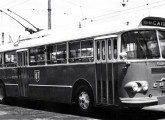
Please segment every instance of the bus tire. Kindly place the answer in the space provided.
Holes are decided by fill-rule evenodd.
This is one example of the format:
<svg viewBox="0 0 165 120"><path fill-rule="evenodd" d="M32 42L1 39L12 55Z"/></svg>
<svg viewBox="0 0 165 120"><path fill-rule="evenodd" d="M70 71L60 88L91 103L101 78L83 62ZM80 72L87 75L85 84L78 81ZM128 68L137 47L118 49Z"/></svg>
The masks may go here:
<svg viewBox="0 0 165 120"><path fill-rule="evenodd" d="M0 102L1 104L4 103L6 98L5 89L4 85L1 83L0 84Z"/></svg>
<svg viewBox="0 0 165 120"><path fill-rule="evenodd" d="M78 114L84 115L91 114L93 110L94 104L94 100L92 92L92 90L88 87L84 85L83 85L79 87L78 87L76 95L76 106Z"/></svg>

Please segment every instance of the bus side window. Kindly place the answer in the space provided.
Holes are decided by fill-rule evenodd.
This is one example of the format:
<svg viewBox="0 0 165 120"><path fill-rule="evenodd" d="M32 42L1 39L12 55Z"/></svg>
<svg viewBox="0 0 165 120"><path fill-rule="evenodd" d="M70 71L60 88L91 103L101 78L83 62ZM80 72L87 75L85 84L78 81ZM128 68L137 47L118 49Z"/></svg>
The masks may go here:
<svg viewBox="0 0 165 120"><path fill-rule="evenodd" d="M105 41L102 41L102 60L105 60Z"/></svg>
<svg viewBox="0 0 165 120"><path fill-rule="evenodd" d="M11 52L6 52L5 55L5 60L4 63L5 61L5 66L8 67L16 67L16 51L9 51Z"/></svg>
<svg viewBox="0 0 165 120"><path fill-rule="evenodd" d="M86 39L88 40L84 40L72 42L69 43L69 62L71 63L86 62L93 62L94 58L93 53L93 40L91 39Z"/></svg>
<svg viewBox="0 0 165 120"><path fill-rule="evenodd" d="M111 60L112 58L112 51L111 40L109 38L108 43L108 59Z"/></svg>
<svg viewBox="0 0 165 120"><path fill-rule="evenodd" d="M86 41L81 41L81 54L82 62L93 62L94 58L93 53L93 40L84 40Z"/></svg>
<svg viewBox="0 0 165 120"><path fill-rule="evenodd" d="M67 56L66 47L66 43L62 44L57 44L57 50L56 54L57 64L63 63L67 63Z"/></svg>
<svg viewBox="0 0 165 120"><path fill-rule="evenodd" d="M29 53L29 55L30 59L29 57L30 61L29 59L30 65L44 65L45 63L45 47L44 46L40 46L42 47L30 48Z"/></svg>
<svg viewBox="0 0 165 120"><path fill-rule="evenodd" d="M55 45L50 45L48 46L47 47L47 60L48 64L56 64L57 62L57 53L56 55L57 51L57 46Z"/></svg>
<svg viewBox="0 0 165 120"><path fill-rule="evenodd" d="M66 47L66 43L62 44L56 44L47 46L47 63L50 64L55 64L66 63L67 61L67 56Z"/></svg>
<svg viewBox="0 0 165 120"><path fill-rule="evenodd" d="M0 53L0 67L3 67L3 61L2 63L3 59L2 56L3 58L3 53Z"/></svg>
<svg viewBox="0 0 165 120"><path fill-rule="evenodd" d="M97 59L99 62L100 58L100 42L98 40L96 45L97 51Z"/></svg>
<svg viewBox="0 0 165 120"><path fill-rule="evenodd" d="M80 58L79 60L80 56L80 42L76 41L74 42L70 42L69 45L69 62L74 63L75 62L79 62Z"/></svg>
<svg viewBox="0 0 165 120"><path fill-rule="evenodd" d="M113 41L113 47L114 59L117 59L117 41L116 37Z"/></svg>

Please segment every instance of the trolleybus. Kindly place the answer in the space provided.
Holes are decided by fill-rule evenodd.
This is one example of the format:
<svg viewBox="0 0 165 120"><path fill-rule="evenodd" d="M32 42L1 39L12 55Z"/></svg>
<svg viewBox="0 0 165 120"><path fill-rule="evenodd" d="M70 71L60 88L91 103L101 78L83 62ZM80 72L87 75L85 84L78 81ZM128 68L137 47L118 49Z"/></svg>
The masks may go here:
<svg viewBox="0 0 165 120"><path fill-rule="evenodd" d="M128 27L130 23L128 21L123 30L120 26L117 31L114 26L107 26L103 29L83 29L83 28L73 31L57 31L49 34L35 35L26 39L22 39L16 43L5 44L0 46L0 101L4 102L6 97L22 97L59 103L75 104L81 113L88 113L93 107L98 105L107 106L116 106L137 108L141 108L145 106L154 105L165 103L164 94L165 96L165 19L158 17L145 17L138 22L138 26L134 27Z"/></svg>

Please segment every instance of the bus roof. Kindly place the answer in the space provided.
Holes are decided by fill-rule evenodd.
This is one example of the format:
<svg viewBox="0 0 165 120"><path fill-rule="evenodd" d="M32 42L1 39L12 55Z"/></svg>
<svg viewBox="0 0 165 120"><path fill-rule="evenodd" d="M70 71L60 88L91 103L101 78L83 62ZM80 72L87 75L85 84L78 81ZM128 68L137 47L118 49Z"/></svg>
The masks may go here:
<svg viewBox="0 0 165 120"><path fill-rule="evenodd" d="M136 18L132 19L129 21L125 20L124 22L120 20L116 20L115 22L112 22L100 24L91 23L90 25L82 27L83 28L75 28L66 30L66 29L57 30L53 30L41 31L37 33L31 35L25 38L23 38L18 41L13 42L9 44L1 45L0 48L0 52L15 50L25 49L31 47L32 47L49 44L57 43L61 42L68 41L76 40L85 38L98 37L95 39L98 39L104 35L112 35L110 36L116 35L122 31L131 30L129 29L145 28L149 28L147 27L154 28L165 28L165 20L164 18L152 17L146 17L144 18Z"/></svg>

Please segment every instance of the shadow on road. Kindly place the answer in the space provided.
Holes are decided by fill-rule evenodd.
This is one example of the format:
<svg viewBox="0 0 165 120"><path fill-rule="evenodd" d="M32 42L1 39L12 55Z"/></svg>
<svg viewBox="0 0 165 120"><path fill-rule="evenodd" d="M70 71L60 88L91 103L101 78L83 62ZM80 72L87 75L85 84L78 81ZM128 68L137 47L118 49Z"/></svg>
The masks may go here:
<svg viewBox="0 0 165 120"><path fill-rule="evenodd" d="M165 119L165 111L148 110L142 109L143 110L138 110L120 109L110 109L99 107L98 107L94 109L94 113L90 115L86 116L87 117L93 118L95 119L99 119L110 120L108 119L115 120L152 120ZM13 99L8 100L7 105L16 106L33 109L46 111L49 112L61 113L64 114L79 115L79 114L75 112L73 106L64 104L56 104L51 102L47 102L41 101L31 100L17 99L11 98Z"/></svg>

